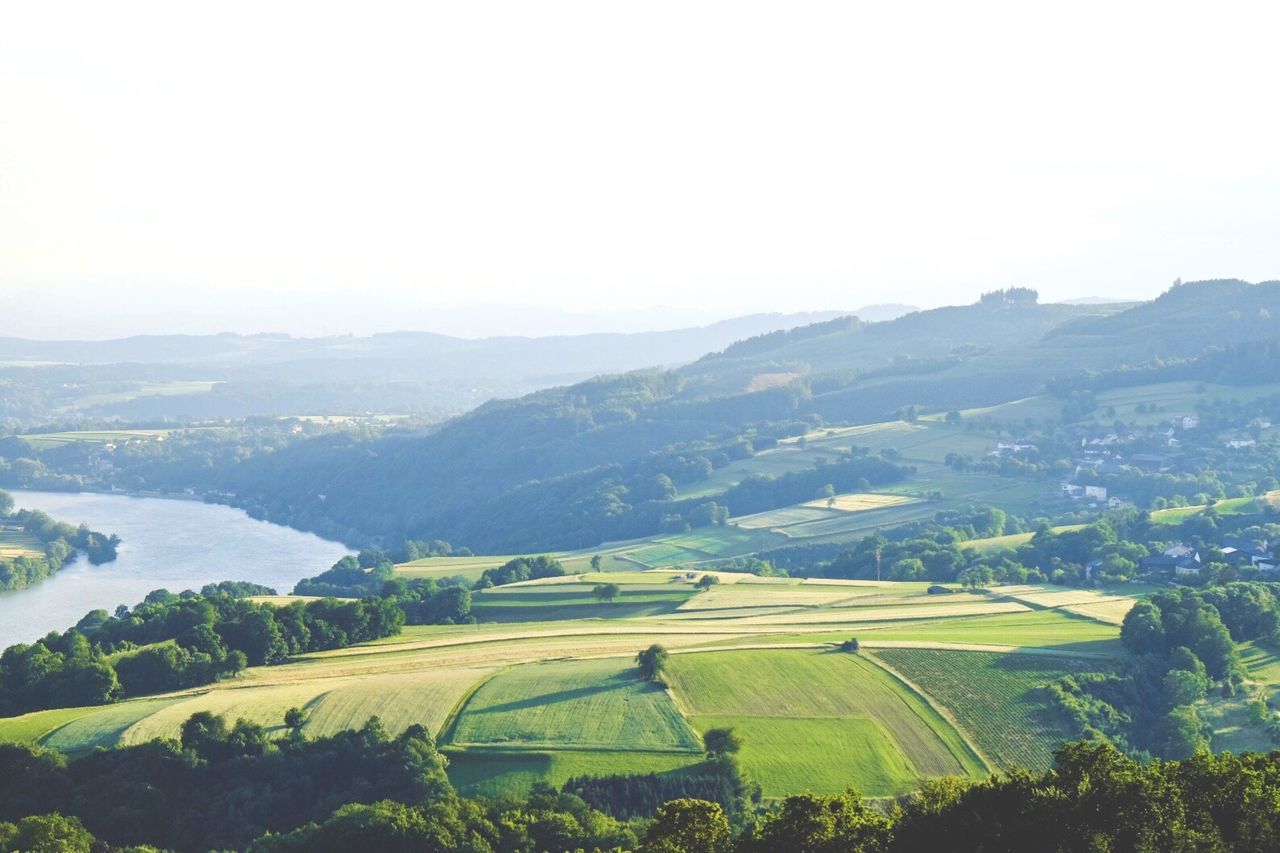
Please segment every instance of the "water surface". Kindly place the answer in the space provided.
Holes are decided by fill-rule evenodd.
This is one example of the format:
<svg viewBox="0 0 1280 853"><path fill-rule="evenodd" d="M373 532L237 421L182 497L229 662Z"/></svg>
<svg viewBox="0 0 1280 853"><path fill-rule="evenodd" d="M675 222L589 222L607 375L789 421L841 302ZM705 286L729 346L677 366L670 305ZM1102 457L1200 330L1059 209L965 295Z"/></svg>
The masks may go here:
<svg viewBox="0 0 1280 853"><path fill-rule="evenodd" d="M135 605L151 590L162 587L176 592L223 580L249 580L288 593L299 579L321 573L349 551L344 545L286 527L252 519L241 510L201 502L87 493L61 493L11 490L18 508L43 510L59 521L88 524L91 529L122 537L117 560L94 567L81 555L50 578L29 589L0 593L0 650L16 642L29 642L51 631L68 629L90 610L101 608L113 611L118 604Z"/></svg>

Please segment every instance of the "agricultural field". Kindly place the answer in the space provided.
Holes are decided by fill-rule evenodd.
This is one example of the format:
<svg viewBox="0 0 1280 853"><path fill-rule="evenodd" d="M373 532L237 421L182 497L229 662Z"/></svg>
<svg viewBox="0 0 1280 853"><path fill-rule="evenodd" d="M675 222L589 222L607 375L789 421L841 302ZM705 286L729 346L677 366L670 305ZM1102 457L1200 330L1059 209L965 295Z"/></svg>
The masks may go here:
<svg viewBox="0 0 1280 853"><path fill-rule="evenodd" d="M929 776L945 773L978 776L1016 754L1043 760L1061 733L1041 724L1033 682L1063 670L1106 667L1119 648L1117 626L1068 612L1080 599L1072 590L1056 601L1053 588L1010 588L1013 595L1044 597L1038 606L991 594L928 595L926 583L807 581L716 572L721 582L702 592L692 585L702 572L635 570L574 575L476 592L477 612L504 611L502 620L449 626L407 626L400 635L349 648L308 654L280 666L251 668L238 677L199 689L98 707L65 709L0 720L0 740L37 744L71 753L177 735L190 714L205 710L261 723L273 737L285 737L284 712L293 706L304 710L303 733L318 736L361 725L376 715L392 733L418 723L433 733L450 757L450 777L466 793L523 794L536 780L557 783L587 773L683 773L704 761L699 738L710 727L733 726L744 741L741 765L765 783L768 797L807 790L836 791L853 781L868 796L889 796L909 791ZM972 696L965 705L964 684L981 684L988 708L1013 702L998 724L1019 726L1017 738L1002 752ZM668 647L667 690L638 679L634 654L654 642ZM622 587L618 602L598 603L590 590L606 580ZM834 651L849 636L859 637L862 656Z"/></svg>
<svg viewBox="0 0 1280 853"><path fill-rule="evenodd" d="M903 677L927 691L972 738L980 751L997 767L1021 766L1042 771L1052 764L1052 752L1056 744L1077 734L1052 711L1041 689L1046 684L1069 673L1100 669L1099 661L1057 657L934 649L884 648L869 652Z"/></svg>
<svg viewBox="0 0 1280 853"><path fill-rule="evenodd" d="M535 749L564 748L701 753L701 744L664 689L638 679L630 659L606 659L528 664L503 671L486 681L467 701L444 740L454 746L498 746Z"/></svg>
<svg viewBox="0 0 1280 853"><path fill-rule="evenodd" d="M485 569L497 568L515 557L513 555L503 556L458 557L431 557L396 565L396 573L408 578L439 578L459 576L473 582L479 579Z"/></svg>
<svg viewBox="0 0 1280 853"><path fill-rule="evenodd" d="M124 403L140 398L162 396L180 396L210 393L221 382L200 380L174 380L174 381L134 383L132 388L117 392L92 394L82 397L75 402L75 407L82 409L114 404Z"/></svg>
<svg viewBox="0 0 1280 853"><path fill-rule="evenodd" d="M1117 625L1121 624L1137 599L1130 594L1107 594L1092 590L1081 589L1067 590L1046 585L1020 585L1002 587L999 592L1002 597L1037 608L1053 608Z"/></svg>
<svg viewBox="0 0 1280 853"><path fill-rule="evenodd" d="M43 544L34 536L18 528L6 527L0 527L0 560L7 560L25 556L30 557L43 556L45 552Z"/></svg>
<svg viewBox="0 0 1280 853"><path fill-rule="evenodd" d="M826 793L841 790L851 782L869 796L889 796L914 789L921 779L939 775L980 775L985 768L957 731L905 685L856 656L827 650L744 650L674 655L668 671L671 688L698 731L731 726L744 738L741 763L747 775L764 780L765 796L778 796L799 786Z"/></svg>
<svg viewBox="0 0 1280 853"><path fill-rule="evenodd" d="M912 498L900 495L861 493L849 493L834 496L828 499L815 500L802 505L808 507L832 509L848 513L887 508L913 502Z"/></svg>
<svg viewBox="0 0 1280 853"><path fill-rule="evenodd" d="M124 429L120 430L92 430L29 434L18 436L27 443L38 449L46 449L70 444L81 443L103 444L108 443L123 443L131 441L163 441L176 430L170 429Z"/></svg>

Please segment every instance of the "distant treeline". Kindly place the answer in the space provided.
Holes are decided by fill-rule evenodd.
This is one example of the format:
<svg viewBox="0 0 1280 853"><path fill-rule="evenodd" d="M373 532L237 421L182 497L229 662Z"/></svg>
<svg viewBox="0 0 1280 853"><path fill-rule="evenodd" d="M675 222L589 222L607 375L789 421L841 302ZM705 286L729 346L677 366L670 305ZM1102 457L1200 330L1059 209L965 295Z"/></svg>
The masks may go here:
<svg viewBox="0 0 1280 853"><path fill-rule="evenodd" d="M1280 339L1266 339L1213 347L1198 357L1164 359L1102 371L1086 371L1076 375L1051 380L1047 387L1053 395L1066 399L1084 392L1097 393L1112 389L1167 382L1184 381L1208 382L1231 386L1243 386L1274 383L1280 375Z"/></svg>
<svg viewBox="0 0 1280 853"><path fill-rule="evenodd" d="M24 532L38 540L44 546L44 553L38 556L26 555L0 559L0 591L26 588L51 576L75 557L77 549L84 551L92 564L98 565L115 559L120 539L114 535L108 535L91 530L85 525L75 526L57 521L41 511L21 510L11 516L12 497L0 490L0 536L6 527Z"/></svg>

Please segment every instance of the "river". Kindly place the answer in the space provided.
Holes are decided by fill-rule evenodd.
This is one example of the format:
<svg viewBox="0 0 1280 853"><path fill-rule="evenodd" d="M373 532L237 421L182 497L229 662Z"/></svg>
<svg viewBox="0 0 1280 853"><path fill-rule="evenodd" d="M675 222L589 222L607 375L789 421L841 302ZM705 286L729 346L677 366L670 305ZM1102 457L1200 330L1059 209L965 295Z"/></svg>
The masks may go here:
<svg viewBox="0 0 1280 853"><path fill-rule="evenodd" d="M69 628L88 612L99 607L112 612L118 604L135 605L152 589L163 588L176 592L223 580L245 580L269 586L282 593L290 592L299 579L319 574L350 551L344 545L286 527L252 519L241 510L195 501L146 498L90 493L60 493L11 490L18 508L42 510L61 522L86 523L91 529L122 537L117 560L93 567L82 554L52 577L28 589L0 593L0 650L16 642L29 642L51 631Z"/></svg>

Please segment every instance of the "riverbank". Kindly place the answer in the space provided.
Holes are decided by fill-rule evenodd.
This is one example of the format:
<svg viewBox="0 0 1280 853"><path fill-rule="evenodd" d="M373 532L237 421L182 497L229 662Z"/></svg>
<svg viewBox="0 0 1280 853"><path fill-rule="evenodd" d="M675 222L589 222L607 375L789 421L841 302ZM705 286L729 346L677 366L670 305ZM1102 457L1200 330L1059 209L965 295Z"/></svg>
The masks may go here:
<svg viewBox="0 0 1280 853"><path fill-rule="evenodd" d="M122 540L116 561L94 567L82 555L39 585L18 591L0 592L0 648L39 637L51 630L65 630L93 609L114 610L119 604L134 605L153 589L167 588L175 592L229 579L252 581L288 593L302 577L316 576L351 551L345 545L294 529L251 518L242 510L193 498L179 499L93 491L65 492L13 490L14 498L20 508L37 509L73 524L86 523L92 528L118 534Z"/></svg>

